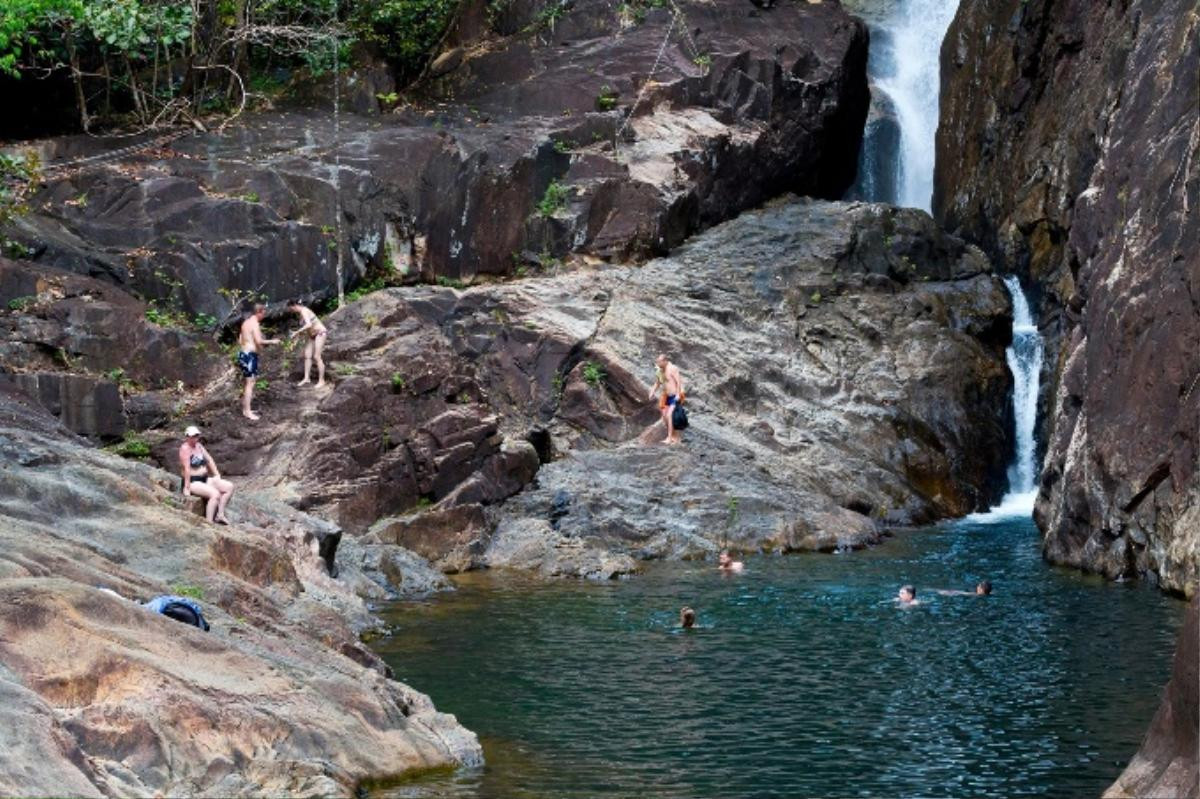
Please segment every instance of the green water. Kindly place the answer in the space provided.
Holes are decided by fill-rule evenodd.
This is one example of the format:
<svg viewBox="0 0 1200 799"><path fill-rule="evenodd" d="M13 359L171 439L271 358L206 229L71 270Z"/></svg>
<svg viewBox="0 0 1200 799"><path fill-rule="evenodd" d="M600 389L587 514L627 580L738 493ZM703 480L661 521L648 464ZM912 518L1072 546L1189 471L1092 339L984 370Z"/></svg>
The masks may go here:
<svg viewBox="0 0 1200 799"><path fill-rule="evenodd" d="M706 563L655 564L641 577L613 583L551 582L485 575L471 577L453 594L388 610L397 633L377 646L399 678L431 695L439 709L454 713L484 741L487 767L397 787L385 795L411 797L777 797L822 796L923 797L1096 796L1117 776L1140 742L1166 680L1183 604L1142 585L1117 585L1044 565L1032 523L1022 519L987 525L963 522L899 536L878 549L850 554L751 557L741 576L725 577ZM993 597L941 597L927 588L967 588L986 576L996 585ZM891 599L900 583L913 582L925 604L902 610ZM678 608L686 603L698 610L701 629L676 630Z"/></svg>

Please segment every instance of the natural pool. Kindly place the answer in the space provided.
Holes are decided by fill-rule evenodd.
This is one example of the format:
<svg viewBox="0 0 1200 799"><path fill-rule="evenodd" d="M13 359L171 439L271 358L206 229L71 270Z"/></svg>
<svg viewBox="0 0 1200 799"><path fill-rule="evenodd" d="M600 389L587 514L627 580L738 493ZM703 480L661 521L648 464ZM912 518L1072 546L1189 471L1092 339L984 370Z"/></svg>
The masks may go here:
<svg viewBox="0 0 1200 799"><path fill-rule="evenodd" d="M485 742L486 768L395 786L381 795L424 797L784 797L823 796L922 797L1099 796L1138 747L1165 683L1184 604L1146 585L1114 584L1043 564L1036 530L1027 518L988 524L965 521L898 536L880 548L851 554L751 557L742 576L723 577L708 563L653 563L643 576L609 584L538 582L513 576L469 575L454 594L395 606L387 614L397 633L376 647L402 680L430 694L440 709L454 713ZM992 598L934 596L933 587L966 589L985 576L996 585ZM901 583L914 582L925 605L901 610L891 600ZM702 629L684 632L674 628L684 603L697 609Z"/></svg>

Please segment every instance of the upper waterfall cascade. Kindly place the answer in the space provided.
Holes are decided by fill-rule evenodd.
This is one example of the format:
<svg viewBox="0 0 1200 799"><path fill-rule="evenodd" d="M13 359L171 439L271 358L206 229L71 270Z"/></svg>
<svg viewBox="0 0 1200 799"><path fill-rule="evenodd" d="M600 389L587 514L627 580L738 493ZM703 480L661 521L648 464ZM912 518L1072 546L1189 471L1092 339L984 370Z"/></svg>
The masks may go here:
<svg viewBox="0 0 1200 799"><path fill-rule="evenodd" d="M883 122L867 132L860 158L860 176L851 194L866 200L890 203L929 211L931 207L936 135L939 111L940 49L944 36L957 10L958 0L900 0L890 5L847 3L850 7L863 15L871 27L872 39L868 70L873 81L872 118Z"/></svg>

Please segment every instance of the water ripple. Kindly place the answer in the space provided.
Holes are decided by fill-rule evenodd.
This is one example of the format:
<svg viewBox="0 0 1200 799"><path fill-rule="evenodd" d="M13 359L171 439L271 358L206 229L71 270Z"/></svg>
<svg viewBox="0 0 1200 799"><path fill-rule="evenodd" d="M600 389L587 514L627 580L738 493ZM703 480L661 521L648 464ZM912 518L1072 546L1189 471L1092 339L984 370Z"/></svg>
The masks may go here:
<svg viewBox="0 0 1200 799"><path fill-rule="evenodd" d="M436 704L482 735L487 767L389 790L393 797L673 797L944 796L1097 795L1113 780L1141 740L1166 677L1182 605L1145 587L1114 585L1043 565L1036 532L1026 519L987 524L958 523L898 537L883 548L842 556L750 557L745 575L723 580L708 563L660 564L643 577L610 585L551 583L490 575L469 576L452 596L391 609L397 634L377 647L400 678L431 694ZM937 596L932 587L967 588L986 576L997 586L991 598ZM923 605L901 611L891 599L901 582L916 583ZM700 629L682 632L674 626L683 603L699 611Z"/></svg>

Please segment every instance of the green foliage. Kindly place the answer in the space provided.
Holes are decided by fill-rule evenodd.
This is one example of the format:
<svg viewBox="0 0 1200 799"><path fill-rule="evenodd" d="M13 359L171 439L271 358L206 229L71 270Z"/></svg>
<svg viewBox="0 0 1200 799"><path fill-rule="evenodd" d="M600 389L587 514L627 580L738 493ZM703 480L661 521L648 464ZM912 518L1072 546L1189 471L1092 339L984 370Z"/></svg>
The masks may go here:
<svg viewBox="0 0 1200 799"><path fill-rule="evenodd" d="M379 101L387 105L395 105L399 99L399 94L393 91L386 93L377 93L376 96Z"/></svg>
<svg viewBox="0 0 1200 799"><path fill-rule="evenodd" d="M146 308L145 315L146 319L153 324L163 327L181 329L189 326L189 320L186 314L181 311L163 307L156 301L151 301Z"/></svg>
<svg viewBox="0 0 1200 799"><path fill-rule="evenodd" d="M566 13L568 9L568 0L551 0L546 5L542 7L534 18L533 25L534 29L547 28L553 29L556 24Z"/></svg>
<svg viewBox="0 0 1200 799"><path fill-rule="evenodd" d="M28 307L36 303L37 299L33 296L21 296L9 300L8 304L8 308L13 311L18 312L24 311Z"/></svg>
<svg viewBox="0 0 1200 799"><path fill-rule="evenodd" d="M555 139L553 145L556 152L563 154L570 153L573 146L570 142L564 139Z"/></svg>
<svg viewBox="0 0 1200 799"><path fill-rule="evenodd" d="M565 206L568 193L568 189L553 179L547 187L543 196L537 205L537 212L544 217L551 217Z"/></svg>
<svg viewBox="0 0 1200 799"><path fill-rule="evenodd" d="M270 381L265 378L258 378L255 383L255 389L260 392L265 392L269 390L270 386Z"/></svg>
<svg viewBox="0 0 1200 799"><path fill-rule="evenodd" d="M242 200L249 203L259 203L260 201L259 195L255 192L248 192L240 196Z"/></svg>
<svg viewBox="0 0 1200 799"><path fill-rule="evenodd" d="M453 278L446 276L437 276L436 281L438 286L453 288L458 290L462 290L466 288L466 284L461 279Z"/></svg>
<svg viewBox="0 0 1200 799"><path fill-rule="evenodd" d="M18 217L28 212L26 198L41 181L40 160L32 150L22 154L9 154L0 152L0 228L4 227ZM0 249L19 256L24 247L0 235ZM4 28L0 22L0 32ZM7 0L0 0L1 4Z"/></svg>
<svg viewBox="0 0 1200 799"><path fill-rule="evenodd" d="M122 390L129 390L136 387L135 382L126 375L123 368L117 367L103 372L104 376L112 382L116 383Z"/></svg>
<svg viewBox="0 0 1200 799"><path fill-rule="evenodd" d="M810 297L810 301L814 304L819 304L822 299L822 295L820 291L814 291Z"/></svg>
<svg viewBox="0 0 1200 799"><path fill-rule="evenodd" d="M588 361L583 364L582 371L582 375L586 383L595 388L601 386L606 377L606 373L603 367L595 362Z"/></svg>
<svg viewBox="0 0 1200 799"><path fill-rule="evenodd" d="M192 323L195 328L202 331L212 330L217 327L218 321L216 317L205 313L197 313L193 318Z"/></svg>
<svg viewBox="0 0 1200 799"><path fill-rule="evenodd" d="M361 284L352 291L346 294L346 300L349 302L354 302L366 296L371 293L381 290L387 287L386 280L382 277L378 277L370 281Z"/></svg>
<svg viewBox="0 0 1200 799"><path fill-rule="evenodd" d="M596 109L603 112L613 110L617 105L619 97L619 92L607 84L602 86L596 98Z"/></svg>
<svg viewBox="0 0 1200 799"><path fill-rule="evenodd" d="M350 376L357 373L357 368L351 364L342 362L334 365L334 372L341 376Z"/></svg>
<svg viewBox="0 0 1200 799"><path fill-rule="evenodd" d="M204 593L202 588L197 586L185 584L176 584L171 587L170 591L174 595L191 598L200 601L204 599Z"/></svg>
<svg viewBox="0 0 1200 799"><path fill-rule="evenodd" d="M350 28L359 38L375 46L393 65L401 79L416 77L434 53L456 13L459 5L458 0L377 0L351 4Z"/></svg>
<svg viewBox="0 0 1200 799"><path fill-rule="evenodd" d="M712 61L712 57L704 53L693 58L693 63L698 66L707 71L711 67Z"/></svg>
<svg viewBox="0 0 1200 799"><path fill-rule="evenodd" d="M404 389L406 385L406 381L402 374L398 372L394 372L391 376L390 380L393 390L398 393Z"/></svg>
<svg viewBox="0 0 1200 799"><path fill-rule="evenodd" d="M150 456L150 446L148 442L131 431L125 433L123 441L108 448L111 452L125 458L138 459Z"/></svg>

